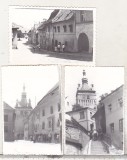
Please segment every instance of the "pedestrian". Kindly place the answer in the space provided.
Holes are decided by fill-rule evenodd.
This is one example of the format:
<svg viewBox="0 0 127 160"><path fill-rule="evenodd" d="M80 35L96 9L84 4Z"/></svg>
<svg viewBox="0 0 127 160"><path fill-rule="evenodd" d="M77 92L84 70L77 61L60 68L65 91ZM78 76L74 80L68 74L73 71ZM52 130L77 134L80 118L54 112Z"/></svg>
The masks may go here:
<svg viewBox="0 0 127 160"><path fill-rule="evenodd" d="M95 140L96 141L98 137L98 131L97 133L96 129L94 129L93 134L93 140Z"/></svg>
<svg viewBox="0 0 127 160"><path fill-rule="evenodd" d="M92 140L93 136L92 137L93 132L92 134L93 131L91 129L89 134L90 136L90 140Z"/></svg>
<svg viewBox="0 0 127 160"><path fill-rule="evenodd" d="M60 41L57 47L58 52L60 52L61 46L61 44Z"/></svg>
<svg viewBox="0 0 127 160"><path fill-rule="evenodd" d="M62 52L66 51L65 50L65 44L63 44L62 47Z"/></svg>

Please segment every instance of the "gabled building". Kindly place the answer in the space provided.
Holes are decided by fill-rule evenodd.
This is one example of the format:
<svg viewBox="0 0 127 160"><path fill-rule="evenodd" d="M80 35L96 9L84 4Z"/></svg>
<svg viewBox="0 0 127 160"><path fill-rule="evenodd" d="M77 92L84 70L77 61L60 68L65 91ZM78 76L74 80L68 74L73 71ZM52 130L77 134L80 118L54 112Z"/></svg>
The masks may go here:
<svg viewBox="0 0 127 160"><path fill-rule="evenodd" d="M38 28L39 42L41 48L48 50L54 50L54 41L53 28L52 19L56 16L59 11L60 10L54 10L51 14L48 20L43 21Z"/></svg>
<svg viewBox="0 0 127 160"><path fill-rule="evenodd" d="M93 11L89 10L84 10L86 11L80 10L76 10L78 11L72 10L54 10L51 14L48 20L45 21L38 27L39 43L41 47L41 48L54 51L58 44L64 44L65 46L65 51L68 52L79 52L92 53L93 51Z"/></svg>
<svg viewBox="0 0 127 160"><path fill-rule="evenodd" d="M14 141L14 127L15 113L14 109L9 105L5 102L3 102L4 110L4 140L7 141Z"/></svg>
<svg viewBox="0 0 127 160"><path fill-rule="evenodd" d="M76 103L77 104L73 105L72 111L67 112L65 112L73 118L88 131L93 130L95 127L95 122L93 118L92 120L92 116L95 114L96 110L96 92L93 87L93 85L89 86L88 83L88 79L87 79L85 70L83 70L83 72L82 85L78 84L78 86L76 94Z"/></svg>
<svg viewBox="0 0 127 160"><path fill-rule="evenodd" d="M26 135L26 139L30 139L30 137L33 137L34 140L40 142L60 142L61 140L61 132L62 118L60 100L60 89L58 84L56 84L38 103L26 120L25 122L25 126L24 135Z"/></svg>

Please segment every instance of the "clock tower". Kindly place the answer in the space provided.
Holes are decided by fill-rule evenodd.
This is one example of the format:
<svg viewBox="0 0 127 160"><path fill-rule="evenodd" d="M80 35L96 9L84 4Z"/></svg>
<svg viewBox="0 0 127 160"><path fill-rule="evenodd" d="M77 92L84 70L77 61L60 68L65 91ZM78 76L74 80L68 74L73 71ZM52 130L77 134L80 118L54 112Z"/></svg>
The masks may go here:
<svg viewBox="0 0 127 160"><path fill-rule="evenodd" d="M87 79L85 70L83 70L82 84L80 85L79 83L78 86L76 94L76 104L79 105L84 108L88 107L92 109L96 109L96 91L94 90L94 86L92 83L90 87L88 84L88 79Z"/></svg>

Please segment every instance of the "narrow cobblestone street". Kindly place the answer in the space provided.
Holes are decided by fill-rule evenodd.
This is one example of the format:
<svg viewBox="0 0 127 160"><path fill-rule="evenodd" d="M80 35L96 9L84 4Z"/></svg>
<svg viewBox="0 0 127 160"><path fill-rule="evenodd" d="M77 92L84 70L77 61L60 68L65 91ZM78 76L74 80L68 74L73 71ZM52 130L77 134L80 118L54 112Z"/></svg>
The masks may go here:
<svg viewBox="0 0 127 160"><path fill-rule="evenodd" d="M39 63L37 64L47 63L54 64L71 63L75 63L80 64L81 62L85 62L85 64L88 60L88 62L92 61L92 54L84 53L60 53L51 51L43 50L41 48L40 52L39 49L36 49L34 52L33 46L27 42L27 39L21 39L21 41L18 41L18 49L13 49L11 50L10 61L13 63L23 64L21 63L30 64L34 64Z"/></svg>

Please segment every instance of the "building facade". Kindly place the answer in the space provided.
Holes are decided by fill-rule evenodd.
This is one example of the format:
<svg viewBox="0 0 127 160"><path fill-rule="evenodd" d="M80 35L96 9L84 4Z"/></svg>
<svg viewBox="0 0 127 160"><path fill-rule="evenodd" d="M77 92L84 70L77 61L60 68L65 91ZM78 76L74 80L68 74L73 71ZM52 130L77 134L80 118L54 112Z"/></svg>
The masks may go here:
<svg viewBox="0 0 127 160"><path fill-rule="evenodd" d="M3 103L4 109L4 140L7 141L14 141L14 126L15 114L14 109L5 102Z"/></svg>
<svg viewBox="0 0 127 160"><path fill-rule="evenodd" d="M119 149L123 149L123 85L113 91L109 94L107 94L101 98L100 102L101 106L100 107L94 116L94 117L96 121L96 125L98 129L101 129L104 135L104 140L106 140L110 145L114 145L115 147Z"/></svg>
<svg viewBox="0 0 127 160"><path fill-rule="evenodd" d="M118 88L112 92L101 101L104 104L105 108L106 124L106 132L107 136L109 136L111 138L112 144L120 149L124 148L123 147L123 86L122 86Z"/></svg>
<svg viewBox="0 0 127 160"><path fill-rule="evenodd" d="M17 100L15 108L15 124L14 129L15 133L14 131L15 135L15 139L24 139L24 123L26 118L30 113L32 110L31 104L31 100L29 99L28 103L27 101L27 97L25 89L25 86L23 86L23 91L21 97L21 101L19 101Z"/></svg>
<svg viewBox="0 0 127 160"><path fill-rule="evenodd" d="M60 142L61 134L61 125L62 117L61 113L60 96L60 92L59 85L57 84L41 99L28 117L28 120L26 120L24 134L26 135L26 139L28 139L31 137L33 137L34 141L43 142Z"/></svg>
<svg viewBox="0 0 127 160"><path fill-rule="evenodd" d="M39 43L42 48L50 50L55 50L55 46L56 48L59 43L62 47L63 43L65 46L65 51L70 52L79 52L92 53L93 51L93 11L88 10L82 11L84 10L79 10L75 11L71 10L54 10L51 14L48 20L43 23L38 27L39 33Z"/></svg>
<svg viewBox="0 0 127 160"><path fill-rule="evenodd" d="M83 70L83 72L82 85L78 84L78 86L76 94L76 103L77 104L73 105L72 111L67 112L67 114L68 114L78 122L88 131L95 129L95 122L93 118L92 120L92 116L95 114L96 110L96 92L93 87L93 85L89 86L88 83L88 79L87 79L85 70Z"/></svg>

